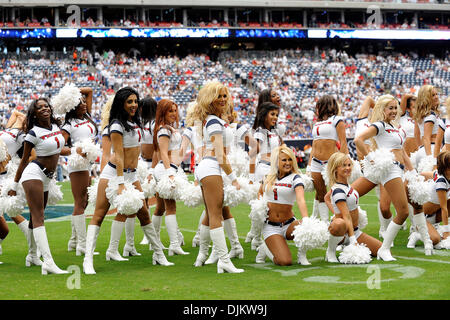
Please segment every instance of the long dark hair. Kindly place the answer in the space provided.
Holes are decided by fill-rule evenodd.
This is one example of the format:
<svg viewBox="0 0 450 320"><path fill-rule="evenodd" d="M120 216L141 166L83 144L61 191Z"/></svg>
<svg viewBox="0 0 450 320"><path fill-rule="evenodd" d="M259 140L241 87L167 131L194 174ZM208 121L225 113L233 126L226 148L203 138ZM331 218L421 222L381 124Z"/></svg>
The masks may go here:
<svg viewBox="0 0 450 320"><path fill-rule="evenodd" d="M130 87L125 87L118 90L115 95L114 99L111 106L110 114L108 123L111 124L113 120L118 120L123 126L126 131L129 131L133 129L128 123L129 114L125 111L124 106L126 101L130 95L136 95L139 104L139 96L138 92L134 89ZM132 118L132 120L138 127L142 128L139 114L137 111Z"/></svg>
<svg viewBox="0 0 450 320"><path fill-rule="evenodd" d="M265 102L261 104L257 110L257 111L253 126L252 128L255 130L260 127L265 128L265 120L268 113L272 110L279 110L278 106L271 102Z"/></svg>
<svg viewBox="0 0 450 320"><path fill-rule="evenodd" d="M258 101L257 110L259 109L260 105L266 102L272 102L271 98L271 94L272 90L270 87L261 91L258 97Z"/></svg>
<svg viewBox="0 0 450 320"><path fill-rule="evenodd" d="M24 129L24 133L28 133L32 128L34 126L38 124L37 119L35 115L35 111L36 107L38 101L42 100L46 102L50 108L51 112L51 124L55 124L59 126L61 125L61 121L54 116L53 109L48 98L44 97L40 97L38 98L33 100L30 104L27 111L26 121L26 125Z"/></svg>
<svg viewBox="0 0 450 320"><path fill-rule="evenodd" d="M447 179L447 178L445 175L445 171L450 168L450 151L442 151L437 157L437 168L438 174L442 175L443 176Z"/></svg>
<svg viewBox="0 0 450 320"><path fill-rule="evenodd" d="M77 111L81 104L81 101L80 104L78 106L67 113L66 112L65 117L64 124L66 124L70 123L71 120L76 119L77 119ZM87 120L94 126L95 130L95 135L99 134L98 133L98 129L97 126L91 117L89 113L90 112L87 112L83 114L83 119L85 119ZM67 144L70 145L71 145L71 141L68 141Z"/></svg>
<svg viewBox="0 0 450 320"><path fill-rule="evenodd" d="M139 109L140 115L142 122L144 125L149 122L155 119L156 114L157 104L156 100L149 96L146 96L146 97L139 101Z"/></svg>
<svg viewBox="0 0 450 320"><path fill-rule="evenodd" d="M339 112L339 108L336 100L333 96L329 95L324 95L317 101L316 106L316 111L318 118L319 122L325 119L325 117L329 118L331 116L337 115Z"/></svg>

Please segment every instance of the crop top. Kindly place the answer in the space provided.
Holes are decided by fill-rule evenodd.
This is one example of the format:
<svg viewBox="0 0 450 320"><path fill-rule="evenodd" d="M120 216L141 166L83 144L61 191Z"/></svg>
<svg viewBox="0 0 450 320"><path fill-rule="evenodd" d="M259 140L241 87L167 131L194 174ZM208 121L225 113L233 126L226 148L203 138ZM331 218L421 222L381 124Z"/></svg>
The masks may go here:
<svg viewBox="0 0 450 320"><path fill-rule="evenodd" d="M280 179L276 179L271 190L268 185L265 188L265 195L264 195L268 202L272 203L283 204L294 205L296 198L295 188L299 186L304 187L303 181L299 174L292 173Z"/></svg>
<svg viewBox="0 0 450 320"><path fill-rule="evenodd" d="M444 130L444 144L450 144L450 121L449 121L445 118L441 119L440 119L439 123L439 127L443 130Z"/></svg>
<svg viewBox="0 0 450 320"><path fill-rule="evenodd" d="M374 138L377 144L378 148L384 148L392 150L393 149L402 149L406 136L406 134L402 128L396 128L390 124L383 121L378 121L370 125L373 126L377 129L377 133Z"/></svg>
<svg viewBox="0 0 450 320"><path fill-rule="evenodd" d="M203 127L203 141L207 150L213 150L214 148L212 143L211 138L214 134L222 134L223 144L225 146L228 144L226 143L225 126L226 122L222 119L214 115L208 115L205 121L205 125Z"/></svg>
<svg viewBox="0 0 450 320"><path fill-rule="evenodd" d="M8 154L12 157L16 154L21 147L22 147L25 136L25 134L18 129L16 128L14 129L6 129L2 131L0 131L0 138L5 144L7 148L8 152Z"/></svg>
<svg viewBox="0 0 450 320"><path fill-rule="evenodd" d="M434 185L432 188L431 197L430 202L437 204L439 204L440 203L437 195L437 191L442 190L440 191L445 191L447 194L447 200L449 199L450 195L450 182L444 177L446 176L440 175L436 171L433 172L433 177Z"/></svg>
<svg viewBox="0 0 450 320"><path fill-rule="evenodd" d="M171 128L172 130L169 129L164 127L160 127L157 133L157 139L159 140L160 137L165 136L169 138L169 144L168 151L177 150L179 150L181 146L182 140L181 134L175 128Z"/></svg>
<svg viewBox="0 0 450 320"><path fill-rule="evenodd" d="M367 117L363 117L365 118L358 119L356 120L355 137L355 138L357 137L368 128L370 127L370 123ZM370 139L364 141L365 144L370 145Z"/></svg>
<svg viewBox="0 0 450 320"><path fill-rule="evenodd" d="M94 140L96 135L96 130L95 126L91 122L86 119L73 119L69 122L64 124L61 129L67 132L70 136L70 138L73 144L80 141L88 139Z"/></svg>
<svg viewBox="0 0 450 320"><path fill-rule="evenodd" d="M273 129L270 131L265 128L258 127L256 130L254 137L259 143L260 149L259 153L262 154L270 154L274 149L282 144L282 140L277 130Z"/></svg>
<svg viewBox="0 0 450 320"><path fill-rule="evenodd" d="M328 139L338 141L338 137L336 128L339 123L339 122L343 121L343 117L341 116L336 116L336 115L327 119L327 120L316 122L313 127L312 132L313 136L313 140Z"/></svg>
<svg viewBox="0 0 450 320"><path fill-rule="evenodd" d="M414 138L414 133L415 123L414 119L412 119L408 113L405 113L404 115L400 117L399 122L399 126L404 130L406 134L406 138Z"/></svg>
<svg viewBox="0 0 450 320"><path fill-rule="evenodd" d="M26 134L24 140L32 144L34 147L37 156L49 156L59 154L65 144L65 140L62 134L60 128L56 124L52 124L51 129L40 127L36 125Z"/></svg>
<svg viewBox="0 0 450 320"><path fill-rule="evenodd" d="M120 133L123 137L123 148L129 148L138 147L142 140L142 130L139 126L132 122L128 121L128 123L133 129L129 131L126 131L120 121L114 119L109 126L109 131L110 135L113 133Z"/></svg>
<svg viewBox="0 0 450 320"><path fill-rule="evenodd" d="M155 127L155 121L153 120L149 122L148 122L144 125L143 132L143 137L142 144L153 144L153 131Z"/></svg>
<svg viewBox="0 0 450 320"><path fill-rule="evenodd" d="M424 125L429 122L433 123L432 135L437 134L437 132L439 124L438 118L434 112L431 112L430 115L426 116L421 123L418 124L420 130L420 134L422 138L424 134Z"/></svg>
<svg viewBox="0 0 450 320"><path fill-rule="evenodd" d="M335 213L337 214L341 213L336 204L341 201L345 201L347 205L349 212L350 212L358 208L359 194L357 191L350 186L346 184L337 183L331 188L332 194L331 199L333 208Z"/></svg>

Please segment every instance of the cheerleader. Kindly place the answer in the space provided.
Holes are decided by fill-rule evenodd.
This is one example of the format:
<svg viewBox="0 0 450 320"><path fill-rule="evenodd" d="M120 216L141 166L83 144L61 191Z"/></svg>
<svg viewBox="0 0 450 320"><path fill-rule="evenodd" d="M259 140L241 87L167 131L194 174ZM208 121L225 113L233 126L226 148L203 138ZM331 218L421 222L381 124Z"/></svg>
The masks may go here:
<svg viewBox="0 0 450 320"><path fill-rule="evenodd" d="M423 207L425 215L427 216L427 225L430 238L435 248L440 248L439 243L440 241L448 238L450 234L450 226L448 223L448 211L450 204L450 151L444 151L437 156L437 170L432 174L433 184L431 192L431 198L429 202L425 203ZM410 248L414 248L416 243L421 237L419 232L415 231L410 235L407 247ZM440 221L443 223L441 236L437 229Z"/></svg>
<svg viewBox="0 0 450 320"><path fill-rule="evenodd" d="M225 153L224 148L226 136L224 130L226 122L221 118L225 112L231 98L227 87L216 81L206 84L199 92L193 111L194 123L202 123L202 135L205 146L205 155L200 162L195 173L200 184L205 205L206 216L201 226L201 239L199 253L196 260L195 265L201 265L206 260L210 239L216 248L218 258L217 267L217 273L229 272L232 273L240 273L245 271L242 269L237 269L231 261L228 253L224 230L222 226L222 219L224 192L221 170L223 170L234 186L239 190L240 186L233 171Z"/></svg>
<svg viewBox="0 0 450 320"><path fill-rule="evenodd" d="M317 210L321 220L325 222L329 221L328 207L324 201L324 197L327 192L327 189L322 174L330 156L338 150L337 144L339 144L341 153L349 154L347 143L344 118L339 115L340 111L336 99L330 95L326 95L317 100L316 109L317 121L314 125L312 130L313 138L312 149L307 170L311 173L316 193L314 203L314 207L312 216L316 216Z"/></svg>
<svg viewBox="0 0 450 320"><path fill-rule="evenodd" d="M370 250L372 255L375 256L382 244L380 241L364 233L359 230L359 213L358 208L359 196L358 192L347 183L352 171L353 162L349 156L340 152L335 152L329 159L327 167L327 172L329 179L329 184L331 187L331 203L334 214L329 227L330 236L328 242L328 247L326 253L325 260L329 262L339 262L336 257L336 249L339 243L343 240L345 235L348 236L350 245L358 243L364 243Z"/></svg>
<svg viewBox="0 0 450 320"><path fill-rule="evenodd" d="M418 147L417 140L414 133L415 127L414 115L415 109L415 104L417 99L414 95L410 94L406 94L402 96L400 104L401 109L402 113L399 120L399 126L406 132L406 136L404 144L404 149L409 157L412 153L417 151Z"/></svg>
<svg viewBox="0 0 450 320"><path fill-rule="evenodd" d="M307 206L304 197L304 187L293 151L285 145L283 145L272 150L270 172L268 173L260 190L260 194L267 200L268 212L268 217L264 224L262 233L264 241L258 249L258 253L256 259L256 263L264 263L266 256L276 264L282 266L288 266L292 264L292 256L286 240L294 240L293 233L295 227L301 223L296 219L292 210L295 201L303 218L308 216ZM299 251L299 258L298 262L302 264L309 264L306 259L305 253Z"/></svg>
<svg viewBox="0 0 450 320"><path fill-rule="evenodd" d="M65 140L59 127L59 122L53 115L53 111L49 101L45 98L38 98L31 103L27 112L23 155L17 170L14 180L16 184L21 183L24 189L30 213L30 226L33 230L29 237L34 237L34 240L43 257L44 261L41 267L41 272L44 276L49 273L64 274L69 273L59 268L55 263L51 254L44 224L44 211L47 203L49 183L54 176L59 157L65 143ZM36 153L36 159L29 162L32 148ZM9 195L16 195L17 186L11 191L9 191ZM34 256L29 262L35 264L37 261ZM32 239L29 243L33 243Z"/></svg>
<svg viewBox="0 0 450 320"><path fill-rule="evenodd" d="M150 173L149 176L149 181L153 172L153 167L152 162L154 150L153 145L153 137L154 121L156 113L157 103L152 97L148 96L141 100L140 99L139 108L141 118L143 122L143 139L141 145L141 159L145 162ZM135 218L128 218L126 224L125 229L127 235L127 230L131 230L133 224L134 227L134 222ZM149 245L149 240L144 236L140 244L145 245ZM153 216L153 223L156 228L156 224L155 216ZM147 199L147 204L150 208L149 199ZM130 238L131 241L131 235L126 239ZM156 229L157 233L160 231ZM123 253L126 255L126 252Z"/></svg>
<svg viewBox="0 0 450 320"><path fill-rule="evenodd" d="M433 154L435 149L436 135L438 131L439 123L439 97L436 88L430 85L424 85L419 89L414 116L415 124L417 127L415 132L416 138L421 144L416 157L416 164L420 171L430 171L436 164L436 160ZM429 170L425 170L423 163L427 164Z"/></svg>
<svg viewBox="0 0 450 320"><path fill-rule="evenodd" d="M72 234L68 244L68 251L75 249L78 256L85 253L86 229L86 222L85 209L88 203L88 198L87 189L90 185L91 179L90 175L91 165L88 161L81 166L74 166L69 160L68 167L68 171L74 202L74 208L71 218ZM81 102L71 110L65 114L65 122L61 129L63 137L69 146L73 146L78 142L88 140L94 143L98 132L97 126L91 117L93 91L91 87L79 88L82 95ZM79 146L74 152L81 154L84 159L86 155L82 153Z"/></svg>
<svg viewBox="0 0 450 320"><path fill-rule="evenodd" d="M24 132L26 120L26 116L18 111L14 110L6 125L6 129L0 132L0 143L4 143L6 152L6 159L0 163L0 183L3 182L10 177L13 178L14 172L16 169L11 167L13 164L15 159L20 159L23 154L23 145L25 134ZM22 215L9 216L24 234L27 240L29 252L26 258L26 266L37 265L42 265L42 261L38 257L36 253L36 245L33 237L29 237L32 230L29 226L29 221L25 219ZM4 212L0 212L0 229L3 236L0 235L0 252L1 250L1 243L8 233L9 229L5 219L1 216ZM32 149L29 161L33 160L36 156L34 148ZM7 164L9 164L9 173L7 170Z"/></svg>
<svg viewBox="0 0 450 320"><path fill-rule="evenodd" d="M388 173L375 176L371 175L370 180L367 176L368 167L364 169L365 176L358 179L351 186L362 196L379 184L383 185L389 194L395 195L392 200L397 213L395 217L389 224L385 232L382 245L377 254L377 258L386 261L395 261L391 254L390 249L394 239L408 216L408 198L403 181L403 169L413 170L412 164L403 147L404 137L397 124L399 116L397 99L390 95L384 95L379 98L374 107L370 120L371 126L355 139L355 144L365 159L373 162L378 160L368 157L369 151L364 143L365 140L373 138L373 146L376 148L384 148L390 150L395 158L394 162L390 165ZM411 202L414 208L414 221L421 231L421 235L428 236L428 241L426 247L426 254L432 254L432 244L427 233L425 218L420 207Z"/></svg>
<svg viewBox="0 0 450 320"><path fill-rule="evenodd" d="M446 101L445 106L446 104L446 118L441 118L439 121L439 128L437 133L435 146L434 150L434 154L437 158L437 155L442 151L450 151L450 96Z"/></svg>
<svg viewBox="0 0 450 320"><path fill-rule="evenodd" d="M155 124L153 139L153 145L159 161L154 170L154 174L157 184L166 176L173 182L179 166L181 162L180 153L182 138L177 129L179 125L178 112L178 106L172 101L167 99L163 99L158 102L156 113ZM184 251L181 247L184 243L182 235L179 237L179 230L176 218L176 199L164 199L158 192L156 195L157 201L163 200L164 206L155 209L154 216L161 217L159 220L160 222L165 210L166 215L165 220L166 226L170 241L168 252L169 256L176 255L186 255L190 253ZM159 227L155 227L158 233Z"/></svg>
<svg viewBox="0 0 450 320"><path fill-rule="evenodd" d="M112 103L109 118L109 134L111 142L111 153L110 160L101 172L97 193L96 205L94 215L90 222L87 232L85 257L83 263L83 270L85 274L96 274L93 265L93 254L95 247L101 224L110 207L110 204L106 196L106 189L111 179L116 178L119 183L117 194L120 195L125 189L124 182L132 183L138 191L142 192L142 188L136 175L136 171L140 150L140 142L142 135L140 124L140 118L137 112L139 100L139 95L135 90L129 87L125 87L117 91ZM165 266L172 265L167 260L156 239L157 238L155 230L151 221L146 203L144 200L141 209L136 213L144 233L151 243L154 251L153 256L153 264L160 264ZM106 254L107 260L120 256L118 252L118 246L121 234L123 230L126 215L118 213L120 223L115 223L117 220L112 221L115 227L111 229L111 238L110 245Z"/></svg>

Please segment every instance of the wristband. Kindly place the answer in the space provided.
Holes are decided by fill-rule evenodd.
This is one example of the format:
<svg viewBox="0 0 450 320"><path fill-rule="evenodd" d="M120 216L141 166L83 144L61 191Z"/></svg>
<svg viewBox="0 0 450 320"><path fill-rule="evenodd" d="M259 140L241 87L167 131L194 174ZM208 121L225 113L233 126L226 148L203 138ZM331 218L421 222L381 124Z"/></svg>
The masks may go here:
<svg viewBox="0 0 450 320"><path fill-rule="evenodd" d="M355 235L349 237L350 244L355 244L356 246L357 242Z"/></svg>
<svg viewBox="0 0 450 320"><path fill-rule="evenodd" d="M231 173L226 176L232 181L236 180L236 176L234 172L232 171Z"/></svg>
<svg viewBox="0 0 450 320"><path fill-rule="evenodd" d="M119 185L122 184L124 184L124 176L117 176L117 181Z"/></svg>
<svg viewBox="0 0 450 320"><path fill-rule="evenodd" d="M442 231L445 232L450 232L450 225L443 225L442 227Z"/></svg>

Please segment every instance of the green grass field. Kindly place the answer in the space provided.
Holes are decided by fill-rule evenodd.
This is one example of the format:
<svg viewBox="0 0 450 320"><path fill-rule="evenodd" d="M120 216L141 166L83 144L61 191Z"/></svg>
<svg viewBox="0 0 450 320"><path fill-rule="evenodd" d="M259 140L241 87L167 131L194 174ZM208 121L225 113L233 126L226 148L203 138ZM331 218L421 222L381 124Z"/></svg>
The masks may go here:
<svg viewBox="0 0 450 320"><path fill-rule="evenodd" d="M235 265L246 270L240 274L217 274L216 264L198 268L192 267L199 249L191 247L191 242L197 228L198 220L203 208L190 209L179 203L177 210L177 219L186 241L184 248L191 255L167 257L176 266L166 267L152 265L152 253L147 246L138 245L144 234L136 221L135 240L137 249L142 255L125 262L105 261L105 252L108 246L112 217L108 216L102 225L96 249L101 254L94 257L94 264L97 274L88 276L82 273L83 256L77 257L74 251L67 252L67 244L71 228L69 219L46 220L46 228L53 257L58 266L73 271L68 275L54 275L42 276L40 267L25 268L26 240L21 232L13 223L9 223L10 233L2 244L4 254L0 256L0 299L17 300L117 300L314 300L319 299L342 300L361 300L448 299L450 292L450 274L447 269L450 263L450 251L437 249L434 256L424 256L423 245L420 241L416 249L405 248L410 229L399 232L392 252L397 261L385 262L374 259L368 265L352 265L332 264L324 261L325 247L307 252L311 266L294 265L287 267L280 267L268 262L263 265L254 264L256 254L244 240L250 226L248 205L241 205L232 209L245 253L244 260L232 259ZM374 191L360 199L360 206L368 212L369 223L364 232L377 237L379 225L376 208L376 197ZM63 189L65 196L61 204L71 204L70 183L64 182ZM163 222L160 238L167 247L169 239ZM312 209L313 193L307 193L306 198L310 214ZM294 261L296 261L296 248L291 240L290 245ZM119 248L121 253L125 240L124 233ZM296 217L301 216L295 206Z"/></svg>

